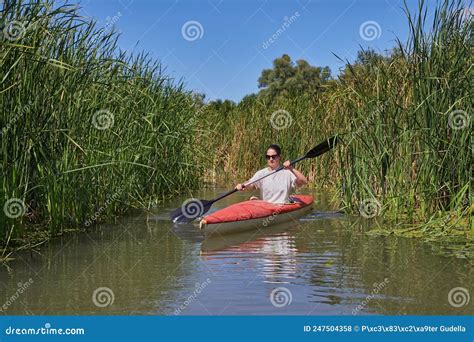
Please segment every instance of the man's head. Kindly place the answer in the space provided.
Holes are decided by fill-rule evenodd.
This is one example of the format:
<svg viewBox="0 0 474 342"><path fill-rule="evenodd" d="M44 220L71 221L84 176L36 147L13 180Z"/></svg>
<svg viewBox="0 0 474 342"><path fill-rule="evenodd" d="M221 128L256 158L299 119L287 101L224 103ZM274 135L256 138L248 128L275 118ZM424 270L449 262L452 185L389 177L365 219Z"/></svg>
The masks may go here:
<svg viewBox="0 0 474 342"><path fill-rule="evenodd" d="M266 155L267 165L273 169L279 167L280 163L281 149L278 145L274 144L271 145L267 147Z"/></svg>

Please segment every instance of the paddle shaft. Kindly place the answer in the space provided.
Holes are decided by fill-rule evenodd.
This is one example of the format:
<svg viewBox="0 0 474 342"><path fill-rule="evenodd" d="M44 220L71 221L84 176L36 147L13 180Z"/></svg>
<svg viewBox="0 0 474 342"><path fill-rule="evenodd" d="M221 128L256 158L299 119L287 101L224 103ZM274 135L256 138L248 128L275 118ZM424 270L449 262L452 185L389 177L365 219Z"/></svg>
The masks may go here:
<svg viewBox="0 0 474 342"><path fill-rule="evenodd" d="M282 166L279 166L278 168L267 174L251 182L243 184L245 188L246 187L255 183L263 179L280 171L284 169L286 167ZM240 190L234 189L228 192L223 194L210 202L211 204L220 200ZM293 165L300 161L305 159L306 157L307 159L306 155L301 157L300 157L290 162L290 165Z"/></svg>

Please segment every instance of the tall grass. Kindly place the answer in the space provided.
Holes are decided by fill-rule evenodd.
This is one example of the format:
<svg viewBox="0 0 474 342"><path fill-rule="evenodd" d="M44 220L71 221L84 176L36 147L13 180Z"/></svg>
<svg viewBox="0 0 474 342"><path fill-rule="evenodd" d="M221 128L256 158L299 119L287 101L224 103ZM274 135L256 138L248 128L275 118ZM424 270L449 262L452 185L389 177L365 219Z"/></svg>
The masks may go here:
<svg viewBox="0 0 474 342"><path fill-rule="evenodd" d="M468 17L461 1L445 0L438 5L429 24L427 20L425 2L420 0L417 14L406 12L411 36L407 42L399 41L391 54L348 66L335 82L328 82L324 91L315 96L303 95L284 97L268 103L263 96L247 97L224 115L209 108L209 116L212 122L220 121L216 129L225 136L213 146L220 152L221 168L243 180L266 162L261 158L268 143L281 143L285 158L293 158L300 155L313 145L331 135L339 133L343 143L334 154L297 166L309 175L316 187L326 186L338 191L344 204L356 213L365 200L379 203L381 214L414 222L431 222L437 217L443 217L449 214L455 227L466 226L470 208L473 156L470 121L472 121L473 37L472 17ZM292 115L292 124L278 131L271 126L270 117L276 110L286 110Z"/></svg>
<svg viewBox="0 0 474 342"><path fill-rule="evenodd" d="M4 32L0 41L0 122L1 126L0 159L0 205L12 204L0 211L0 240L5 242L23 236L25 223L44 225L53 234L61 233L64 229L93 222L101 218L112 216L134 206L145 206L167 194L194 187L198 184L200 171L194 162L194 156L200 151L194 142L197 132L193 117L197 104L192 94L164 74L159 63L153 61L144 54L133 56L119 50L117 43L117 35L80 16L76 6L58 5L51 1L5 0L3 4L0 19L0 26Z"/></svg>
<svg viewBox="0 0 474 342"><path fill-rule="evenodd" d="M351 204L358 203L366 198L378 198L388 212L394 215L420 213L426 218L441 211L461 211L465 216L469 207L469 188L471 179L472 157L471 131L469 126L472 110L472 82L473 70L472 47L473 30L472 21L466 19L466 15L461 2L445 0L436 8L431 26L426 21L426 10L423 0L419 2L418 12L414 17L410 12L406 12L410 30L410 37L407 43L399 42L396 54L386 61L366 66L370 69L352 73L356 81L348 87L361 97L362 111L355 106L353 110L361 120L367 116L362 113L375 113L365 131L350 142L346 154L351 157L343 167L345 171L343 179L347 185L344 194L345 201ZM370 106L375 102L381 102L385 105L375 112ZM367 79L372 79L373 87L369 86Z"/></svg>

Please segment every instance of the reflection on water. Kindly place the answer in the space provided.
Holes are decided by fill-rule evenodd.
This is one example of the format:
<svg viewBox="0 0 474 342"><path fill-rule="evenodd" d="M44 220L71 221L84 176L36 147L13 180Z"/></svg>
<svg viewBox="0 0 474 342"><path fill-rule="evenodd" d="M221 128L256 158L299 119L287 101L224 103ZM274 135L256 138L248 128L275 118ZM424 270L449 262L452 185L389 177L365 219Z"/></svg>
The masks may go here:
<svg viewBox="0 0 474 342"><path fill-rule="evenodd" d="M201 255L204 260L211 260L215 257L219 259L223 252L227 254L231 253L241 255L247 254L258 259L262 274L263 281L268 283L281 284L290 283L290 280L297 277L298 267L296 257L298 253L293 236L286 231L297 226L300 224L294 222L290 222L255 232L246 232L226 236L210 237L201 243Z"/></svg>
<svg viewBox="0 0 474 342"><path fill-rule="evenodd" d="M455 287L463 287L472 295L472 264L467 260L441 257L434 254L429 246L417 240L389 237L368 236L358 222L336 211L318 197L313 212L301 221L239 234L203 239L194 224L174 226L167 219L167 214L184 199L180 198L151 214L121 220L118 224L102 226L86 234L75 234L56 241L39 252L23 253L7 267L0 268L0 309L2 314L163 314L200 315L263 314L279 315L296 314L306 315L375 314L473 314L472 303L458 308L449 304L448 292ZM107 306L98 306L92 295L99 288L110 289ZM240 193L218 203L213 210L244 199ZM204 193L198 197L213 198L216 193Z"/></svg>

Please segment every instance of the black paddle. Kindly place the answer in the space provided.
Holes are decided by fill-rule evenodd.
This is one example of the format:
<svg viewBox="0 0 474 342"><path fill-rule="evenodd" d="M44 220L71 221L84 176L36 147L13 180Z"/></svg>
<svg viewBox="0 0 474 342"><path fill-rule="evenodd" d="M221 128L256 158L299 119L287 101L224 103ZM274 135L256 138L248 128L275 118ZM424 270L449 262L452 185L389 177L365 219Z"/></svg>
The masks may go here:
<svg viewBox="0 0 474 342"><path fill-rule="evenodd" d="M238 191L236 188L212 200L192 199L185 201L181 207L174 210L170 215L170 217L173 222L184 223L190 222L199 217L202 216L211 208L212 204ZM307 158L314 158L325 153L334 147L338 143L337 136L334 136L319 144L309 151L303 156L292 161L289 165L293 165ZM272 172L249 183L244 184L245 187L257 182L285 168L281 166Z"/></svg>

